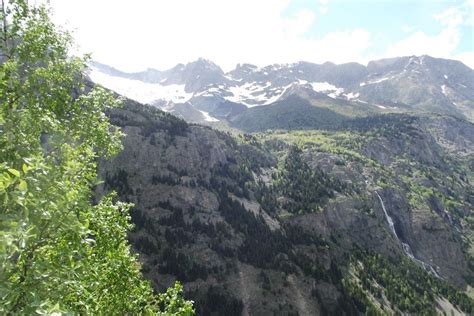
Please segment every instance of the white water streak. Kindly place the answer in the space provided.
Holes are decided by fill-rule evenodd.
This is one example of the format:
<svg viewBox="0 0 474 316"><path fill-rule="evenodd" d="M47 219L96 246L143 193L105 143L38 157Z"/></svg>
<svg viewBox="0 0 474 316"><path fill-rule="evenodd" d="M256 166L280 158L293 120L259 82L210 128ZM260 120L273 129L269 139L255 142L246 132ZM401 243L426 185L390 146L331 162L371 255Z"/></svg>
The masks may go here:
<svg viewBox="0 0 474 316"><path fill-rule="evenodd" d="M409 244L402 242L399 237L395 229L394 223L392 218L388 215L388 212L387 212L383 201L381 197L377 191L375 191L376 194L380 202L385 215L385 217L393 234L396 238L401 244L404 252L406 256L420 265L427 271L429 272L438 278L442 278L440 276L434 268L430 265L420 260L415 257Z"/></svg>

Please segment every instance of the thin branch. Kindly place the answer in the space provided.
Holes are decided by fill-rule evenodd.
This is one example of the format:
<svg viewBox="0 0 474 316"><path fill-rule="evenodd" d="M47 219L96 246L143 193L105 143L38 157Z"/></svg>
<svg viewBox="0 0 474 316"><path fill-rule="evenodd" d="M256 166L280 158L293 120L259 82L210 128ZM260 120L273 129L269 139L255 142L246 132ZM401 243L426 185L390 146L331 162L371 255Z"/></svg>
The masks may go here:
<svg viewBox="0 0 474 316"><path fill-rule="evenodd" d="M2 2L2 10L3 28L3 33L4 35L2 39L3 39L4 45L5 53L9 58L8 53L8 49L9 51L8 44L8 38L7 34L8 30L7 23L7 16L5 6L5 0L1 0Z"/></svg>

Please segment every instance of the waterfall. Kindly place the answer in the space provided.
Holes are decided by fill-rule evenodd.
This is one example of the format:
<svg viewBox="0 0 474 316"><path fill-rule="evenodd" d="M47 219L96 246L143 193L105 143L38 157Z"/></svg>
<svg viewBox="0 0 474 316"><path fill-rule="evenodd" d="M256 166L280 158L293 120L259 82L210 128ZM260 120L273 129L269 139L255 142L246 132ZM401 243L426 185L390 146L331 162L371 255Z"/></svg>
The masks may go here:
<svg viewBox="0 0 474 316"><path fill-rule="evenodd" d="M376 195L377 195L380 202L385 215L385 217L387 221L392 232L397 239L397 240L401 241L400 240L395 230L394 223L392 219L388 214L385 207L384 203L381 197L378 193L379 192L375 191Z"/></svg>
<svg viewBox="0 0 474 316"><path fill-rule="evenodd" d="M401 243L402 247L403 250L406 256L420 265L427 271L433 275L438 278L442 278L440 276L434 268L430 265L420 260L415 257L409 244L405 243L401 241L395 229L394 223L392 218L389 216L384 204L384 203L381 197L377 191L375 191L376 194L379 200L383 210L386 219L393 234L397 240Z"/></svg>

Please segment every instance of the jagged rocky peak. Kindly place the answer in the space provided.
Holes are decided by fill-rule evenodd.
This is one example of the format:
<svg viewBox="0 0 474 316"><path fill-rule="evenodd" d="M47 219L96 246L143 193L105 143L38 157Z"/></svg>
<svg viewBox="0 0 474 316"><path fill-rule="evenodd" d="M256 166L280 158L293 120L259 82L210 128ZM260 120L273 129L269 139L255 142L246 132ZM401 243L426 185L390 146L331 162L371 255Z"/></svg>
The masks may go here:
<svg viewBox="0 0 474 316"><path fill-rule="evenodd" d="M250 71L254 71L258 69L259 68L255 65L247 63L242 63L244 64L238 63L235 70L239 70L248 72Z"/></svg>
<svg viewBox="0 0 474 316"><path fill-rule="evenodd" d="M88 63L89 69L89 73L92 71L97 71L111 76L124 77L131 74L127 73L117 69L118 68L113 67L97 61L91 61Z"/></svg>
<svg viewBox="0 0 474 316"><path fill-rule="evenodd" d="M302 84L298 83L294 83L288 86L283 93L280 98L280 100L283 100L293 95L294 95L305 98L306 99L313 99L323 95L325 95L314 90L310 83L306 83Z"/></svg>
<svg viewBox="0 0 474 316"><path fill-rule="evenodd" d="M324 68L324 67L327 68L331 68L335 66L336 66L336 64L332 62L327 61L329 62L325 62L320 66Z"/></svg>
<svg viewBox="0 0 474 316"><path fill-rule="evenodd" d="M198 60L188 63L185 65L180 65L167 72L167 76L165 84L174 84L185 85L185 91L188 93L199 91L208 86L225 82L224 73L220 67L211 61L200 57Z"/></svg>
<svg viewBox="0 0 474 316"><path fill-rule="evenodd" d="M382 59L368 62L367 69L370 74L377 73L384 73L392 71L394 72L409 71L428 71L434 73L442 73L442 77L449 74L454 74L459 72L464 73L472 73L472 69L471 69L459 61L432 57L427 55L417 56L410 56Z"/></svg>
<svg viewBox="0 0 474 316"><path fill-rule="evenodd" d="M274 63L274 64L264 67L264 69L270 69L275 70L288 69L293 68L291 67L295 65L294 63Z"/></svg>
<svg viewBox="0 0 474 316"><path fill-rule="evenodd" d="M241 63L237 64L236 68L228 73L229 76L235 79L241 79L257 71L258 69L259 68L255 65L246 63L240 64Z"/></svg>
<svg viewBox="0 0 474 316"><path fill-rule="evenodd" d="M373 61L370 61L367 65L367 70L370 72L374 72L389 71L395 69L403 69L403 68L407 63L407 62L410 57L396 57L394 58L386 58Z"/></svg>
<svg viewBox="0 0 474 316"><path fill-rule="evenodd" d="M132 74L132 78L138 80L139 80L150 83L158 83L162 82L164 77L163 72L160 71L152 68L147 68L145 71Z"/></svg>
<svg viewBox="0 0 474 316"><path fill-rule="evenodd" d="M309 62L304 61L300 61L300 62L295 63L293 67L297 72L298 73L302 75L316 71L320 68L320 65Z"/></svg>
<svg viewBox="0 0 474 316"><path fill-rule="evenodd" d="M182 63L180 63L178 64L172 68L167 71L167 72L171 72L170 73L183 71L186 66Z"/></svg>
<svg viewBox="0 0 474 316"><path fill-rule="evenodd" d="M186 64L185 68L188 69L196 71L205 72L216 72L222 74L224 74L222 70L218 65L211 61L207 59L203 58L198 58L197 60Z"/></svg>

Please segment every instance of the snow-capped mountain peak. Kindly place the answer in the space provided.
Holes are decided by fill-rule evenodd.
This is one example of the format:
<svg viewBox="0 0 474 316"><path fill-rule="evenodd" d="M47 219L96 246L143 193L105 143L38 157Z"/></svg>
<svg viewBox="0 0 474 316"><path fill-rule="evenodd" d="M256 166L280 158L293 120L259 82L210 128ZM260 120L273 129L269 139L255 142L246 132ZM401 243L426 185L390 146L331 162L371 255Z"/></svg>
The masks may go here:
<svg viewBox="0 0 474 316"><path fill-rule="evenodd" d="M180 64L168 70L162 71L151 69L136 73L126 73L100 63L92 63L90 69L90 77L93 81L139 102L151 104L172 112L173 105L188 103L188 105L176 107L183 110L194 107L202 121L213 122L255 106L269 106L283 97L298 90L291 88L301 86L316 92L315 96L323 95L341 102L355 102L359 104L375 105L379 109L400 109L441 112L461 116L474 121L474 71L468 67L457 61L433 58L429 56L409 56L372 61L366 66L355 63L337 65L332 63L316 64L305 62L289 64L275 64L263 67L247 64L238 64L234 70L224 73L220 67L211 61L202 58L186 64Z"/></svg>

